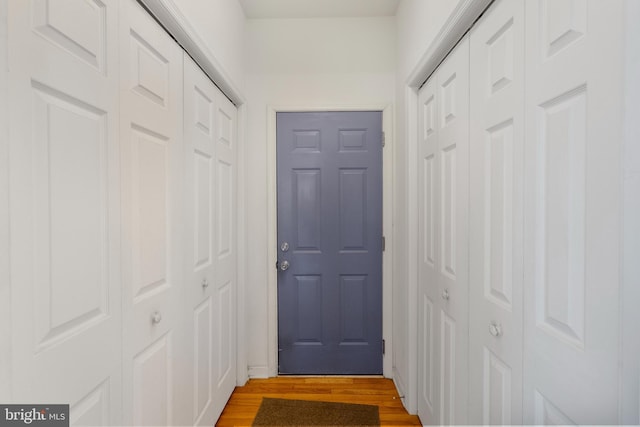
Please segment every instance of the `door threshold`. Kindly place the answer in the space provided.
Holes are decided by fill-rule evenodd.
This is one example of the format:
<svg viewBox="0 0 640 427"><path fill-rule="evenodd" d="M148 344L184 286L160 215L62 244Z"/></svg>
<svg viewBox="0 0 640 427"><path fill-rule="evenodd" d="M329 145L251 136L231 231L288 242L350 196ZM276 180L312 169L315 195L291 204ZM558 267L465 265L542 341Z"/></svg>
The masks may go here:
<svg viewBox="0 0 640 427"><path fill-rule="evenodd" d="M295 374L288 374L278 373L276 377L283 378L386 378L382 375L369 375L347 374L333 374L325 375L311 374L307 375Z"/></svg>

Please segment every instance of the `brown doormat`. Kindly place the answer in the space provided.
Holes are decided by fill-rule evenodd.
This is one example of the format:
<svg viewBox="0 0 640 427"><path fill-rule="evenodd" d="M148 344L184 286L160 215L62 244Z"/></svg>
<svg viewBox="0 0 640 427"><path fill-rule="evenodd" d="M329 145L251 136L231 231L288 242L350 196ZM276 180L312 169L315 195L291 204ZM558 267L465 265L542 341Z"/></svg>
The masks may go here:
<svg viewBox="0 0 640 427"><path fill-rule="evenodd" d="M370 405L340 403L270 398L263 398L262 402L252 425L257 426L380 426L379 411L378 406Z"/></svg>

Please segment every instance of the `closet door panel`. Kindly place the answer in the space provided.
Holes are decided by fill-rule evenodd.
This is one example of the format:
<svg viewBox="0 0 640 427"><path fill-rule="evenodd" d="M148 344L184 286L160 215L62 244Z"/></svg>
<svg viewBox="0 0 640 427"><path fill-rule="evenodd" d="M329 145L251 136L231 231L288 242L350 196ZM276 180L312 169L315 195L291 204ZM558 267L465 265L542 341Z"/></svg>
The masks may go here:
<svg viewBox="0 0 640 427"><path fill-rule="evenodd" d="M216 109L215 113L216 133L215 143L216 147L215 219L216 239L214 247L214 257L216 257L216 270L214 288L215 297L216 325L215 329L216 341L214 342L216 366L215 392L217 397L214 406L214 413L220 415L236 384L236 326L237 252L237 199L237 154L238 150L237 129L237 109L220 91L216 91Z"/></svg>
<svg viewBox="0 0 640 427"><path fill-rule="evenodd" d="M465 424L467 417L468 286L468 238L469 156L468 125L469 115L469 40L464 38L419 92L419 178L420 182L419 205L419 380L419 413L424 422L442 424Z"/></svg>
<svg viewBox="0 0 640 427"><path fill-rule="evenodd" d="M619 291L621 130L621 104L622 28L624 6L622 2L574 1L544 1L527 3L527 40L526 163L525 260L525 371L524 382L525 422L538 424L547 422L613 424L618 422Z"/></svg>
<svg viewBox="0 0 640 427"><path fill-rule="evenodd" d="M181 232L182 188L183 184L182 117L182 52L177 45L135 1L121 0L120 28L120 62L121 106L120 135L122 144L123 252L123 314L124 420L126 424L145 425L186 424L184 383L188 370L181 354L184 350L182 329L183 291Z"/></svg>
<svg viewBox="0 0 640 427"><path fill-rule="evenodd" d="M470 302L469 306L470 342L469 352L470 380L470 422L480 424L522 424L522 335L523 331L522 282L522 232L524 121L524 2L507 1L495 2L471 31L470 61L471 65L470 178Z"/></svg>
<svg viewBox="0 0 640 427"><path fill-rule="evenodd" d="M70 403L70 424L112 425L121 423L121 343L119 228L119 167L117 129L118 93L117 46L117 1L81 2L10 1L8 5L10 132L10 240L12 332L14 402L51 402ZM80 16L83 20L70 20L67 16Z"/></svg>
<svg viewBox="0 0 640 427"><path fill-rule="evenodd" d="M419 175L419 264L418 307L419 334L418 355L418 414L424 422L436 423L439 418L439 345L440 330L438 323L439 314L437 310L440 296L437 285L438 281L439 243L436 232L439 228L438 202L439 198L439 179L437 131L438 103L436 99L436 80L431 78L420 90L418 111L419 115L419 163L418 167Z"/></svg>
<svg viewBox="0 0 640 427"><path fill-rule="evenodd" d="M185 55L185 159L187 190L186 270L187 278L187 312L195 328L187 334L191 342L188 346L193 367L193 424L206 424L220 415L235 386L236 366L236 225L237 210L235 196L237 192L236 176L237 160L237 110L189 57Z"/></svg>
<svg viewBox="0 0 640 427"><path fill-rule="evenodd" d="M467 421L468 353L468 256L469 142L469 40L466 36L441 65L437 71L438 131L437 151L439 196L437 213L439 217L437 236L439 242L437 259L439 306L437 317L440 333L440 409L440 424L463 424Z"/></svg>
<svg viewBox="0 0 640 427"><path fill-rule="evenodd" d="M216 88L191 59L185 53L184 108L184 121L186 196L186 219L185 240L187 300L187 316L193 326L188 333L189 362L193 365L192 374L192 390L193 408L191 421L194 425L207 424L219 414L214 414L215 400L220 398L216 395L217 369L217 341L218 314L215 284L217 258L215 254L217 235L215 212L217 207L215 187L217 183L215 150L217 129L216 118Z"/></svg>

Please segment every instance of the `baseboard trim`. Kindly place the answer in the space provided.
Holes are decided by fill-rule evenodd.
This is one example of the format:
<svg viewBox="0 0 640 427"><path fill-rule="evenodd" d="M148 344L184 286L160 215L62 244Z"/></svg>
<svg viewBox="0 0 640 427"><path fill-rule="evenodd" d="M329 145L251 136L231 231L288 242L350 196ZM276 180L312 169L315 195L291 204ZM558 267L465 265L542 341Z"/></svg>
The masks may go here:
<svg viewBox="0 0 640 427"><path fill-rule="evenodd" d="M255 378L264 379L272 377L273 376L269 375L269 370L267 366L249 366L248 369L248 374L249 378Z"/></svg>
<svg viewBox="0 0 640 427"><path fill-rule="evenodd" d="M396 387L399 396L404 406L408 413L412 415L416 415L415 411L411 411L407 403L407 388L403 380L401 375L395 366L393 368L393 377L392 379Z"/></svg>

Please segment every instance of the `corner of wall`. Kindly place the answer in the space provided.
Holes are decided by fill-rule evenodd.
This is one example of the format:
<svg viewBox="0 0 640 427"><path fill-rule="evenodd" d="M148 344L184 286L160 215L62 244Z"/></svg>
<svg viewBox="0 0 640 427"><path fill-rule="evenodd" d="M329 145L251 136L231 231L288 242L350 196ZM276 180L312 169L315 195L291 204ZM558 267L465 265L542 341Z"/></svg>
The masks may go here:
<svg viewBox="0 0 640 427"><path fill-rule="evenodd" d="M254 378L265 379L271 377L269 368L266 366L249 366L248 369L248 377L250 378Z"/></svg>
<svg viewBox="0 0 640 427"><path fill-rule="evenodd" d="M394 365L393 372L393 381L395 385L399 395L399 397L408 413L415 414L416 412L415 410L411 411L407 402L407 390L406 383L403 378L401 373L397 370Z"/></svg>
<svg viewBox="0 0 640 427"><path fill-rule="evenodd" d="M418 120L418 95L416 89L406 86L405 91L405 101L406 121L405 138L407 142L406 155L407 162L406 166L407 180L407 251L407 266L408 270L407 285L408 323L408 370L409 382L408 397L405 401L408 410L412 413L417 413L418 374L418 317L418 261L417 257L418 251L418 189L417 185L418 175L418 164L414 159L418 159L418 140L417 136Z"/></svg>
<svg viewBox="0 0 640 427"><path fill-rule="evenodd" d="M247 251L248 244L246 207L247 203L247 156L246 152L247 148L246 126L247 104L238 107L238 125L237 129L238 137L238 155L237 186L238 190L237 201L238 218L237 237L238 241L237 288L237 349L236 382L239 387L247 383L249 376L249 370L247 362L247 334L246 301L247 275L244 266L248 260Z"/></svg>

